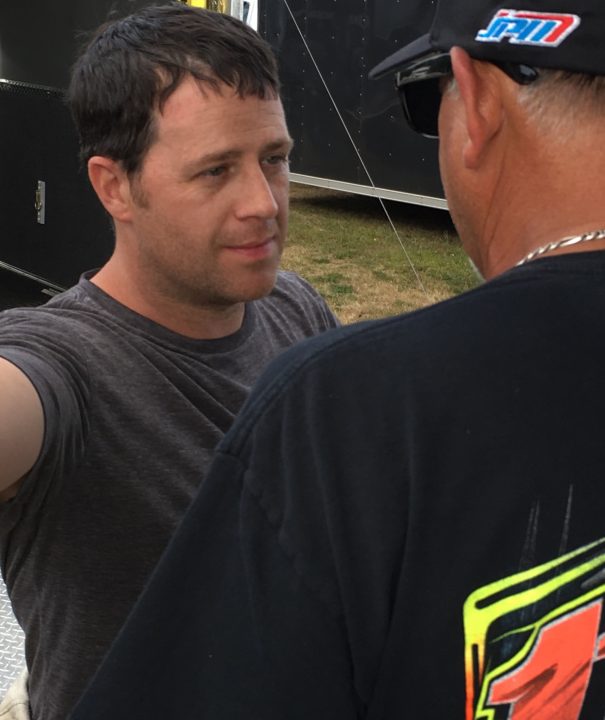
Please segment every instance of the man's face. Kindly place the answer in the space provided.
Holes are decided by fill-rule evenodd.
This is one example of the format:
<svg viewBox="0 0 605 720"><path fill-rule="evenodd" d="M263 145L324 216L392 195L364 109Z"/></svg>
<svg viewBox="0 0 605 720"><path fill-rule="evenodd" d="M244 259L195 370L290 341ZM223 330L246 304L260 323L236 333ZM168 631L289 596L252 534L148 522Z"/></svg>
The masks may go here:
<svg viewBox="0 0 605 720"><path fill-rule="evenodd" d="M177 88L157 115L155 139L144 158L141 169L131 180L132 194L135 199L130 230L141 280L154 284L155 289L173 301L205 307L227 306L264 296L272 290L287 231L288 193L288 155L291 145L279 99L240 98L231 88L221 84L218 93L206 85L203 90L190 76Z"/></svg>

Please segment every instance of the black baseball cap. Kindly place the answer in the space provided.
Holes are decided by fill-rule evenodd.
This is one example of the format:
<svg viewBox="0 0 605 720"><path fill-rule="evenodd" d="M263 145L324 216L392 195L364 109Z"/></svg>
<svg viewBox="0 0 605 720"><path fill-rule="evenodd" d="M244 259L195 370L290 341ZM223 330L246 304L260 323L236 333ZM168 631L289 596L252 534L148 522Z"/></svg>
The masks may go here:
<svg viewBox="0 0 605 720"><path fill-rule="evenodd" d="M495 62L510 63L596 75L605 75L605 0L514 0L510 1L468 0L439 0L430 32L392 54L371 70L369 76L374 79L390 72L401 71L425 57L449 51L453 46L460 46L476 59Z"/></svg>

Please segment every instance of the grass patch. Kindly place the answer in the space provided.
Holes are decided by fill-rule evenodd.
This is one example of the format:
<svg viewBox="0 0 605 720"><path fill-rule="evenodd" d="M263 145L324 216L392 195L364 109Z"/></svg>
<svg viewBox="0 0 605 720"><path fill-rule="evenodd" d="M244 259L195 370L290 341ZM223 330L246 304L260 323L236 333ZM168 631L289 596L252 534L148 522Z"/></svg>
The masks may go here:
<svg viewBox="0 0 605 720"><path fill-rule="evenodd" d="M398 239L377 199L293 184L291 188L289 242L284 255L283 266L298 272L317 287L344 323L406 312L436 302L474 287L478 282L462 249L448 214L444 211L392 202L384 203L398 234Z"/></svg>

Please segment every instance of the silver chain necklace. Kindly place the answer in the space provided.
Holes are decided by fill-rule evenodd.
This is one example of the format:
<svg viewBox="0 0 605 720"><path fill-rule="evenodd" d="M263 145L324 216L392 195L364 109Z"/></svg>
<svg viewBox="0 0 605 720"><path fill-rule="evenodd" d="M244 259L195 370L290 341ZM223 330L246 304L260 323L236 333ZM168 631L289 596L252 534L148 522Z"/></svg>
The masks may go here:
<svg viewBox="0 0 605 720"><path fill-rule="evenodd" d="M605 229L594 231L580 235L567 237L538 248L534 250L516 264L516 266L520 266L546 253L562 247L567 247L590 241L605 239Z"/></svg>

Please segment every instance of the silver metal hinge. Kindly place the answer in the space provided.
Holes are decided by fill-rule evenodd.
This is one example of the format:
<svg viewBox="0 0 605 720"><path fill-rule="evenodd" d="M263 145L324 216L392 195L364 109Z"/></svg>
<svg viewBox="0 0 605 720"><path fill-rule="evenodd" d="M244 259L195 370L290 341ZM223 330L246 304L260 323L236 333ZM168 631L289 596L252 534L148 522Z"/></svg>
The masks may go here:
<svg viewBox="0 0 605 720"><path fill-rule="evenodd" d="M45 181L38 180L35 197L35 205L34 205L37 215L37 222L40 224L45 224L46 195L46 185Z"/></svg>

